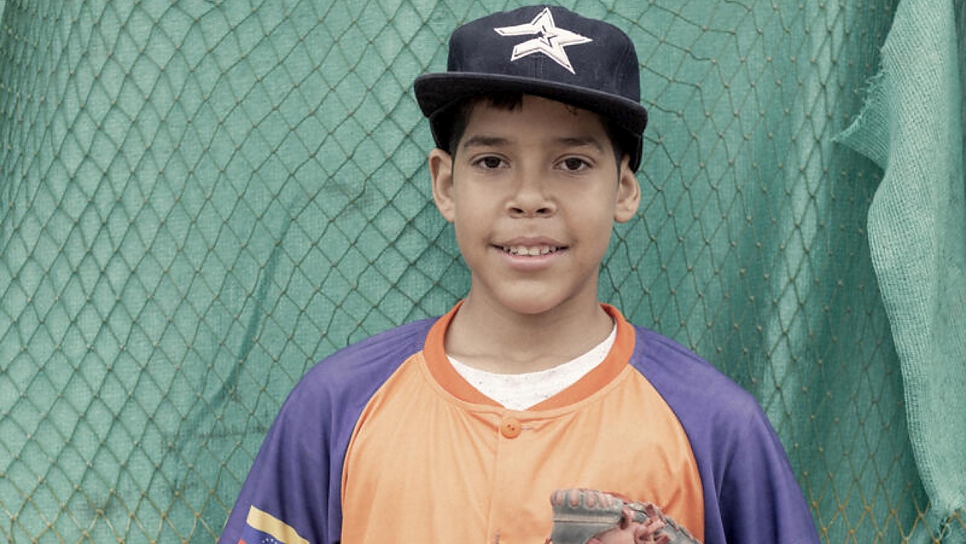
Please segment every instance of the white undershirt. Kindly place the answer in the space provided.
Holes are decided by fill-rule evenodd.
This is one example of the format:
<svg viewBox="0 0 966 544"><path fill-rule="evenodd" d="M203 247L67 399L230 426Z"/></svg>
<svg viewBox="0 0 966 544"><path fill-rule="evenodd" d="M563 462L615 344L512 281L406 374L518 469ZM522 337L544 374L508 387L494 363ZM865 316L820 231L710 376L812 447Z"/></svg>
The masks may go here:
<svg viewBox="0 0 966 544"><path fill-rule="evenodd" d="M469 366L451 357L447 357L455 370L468 382L486 396L494 400L506 408L514 410L526 410L555 395L573 384L604 361L616 339L616 324L608 337L601 343L582 355L568 362L543 371L515 374L502 374L480 370Z"/></svg>

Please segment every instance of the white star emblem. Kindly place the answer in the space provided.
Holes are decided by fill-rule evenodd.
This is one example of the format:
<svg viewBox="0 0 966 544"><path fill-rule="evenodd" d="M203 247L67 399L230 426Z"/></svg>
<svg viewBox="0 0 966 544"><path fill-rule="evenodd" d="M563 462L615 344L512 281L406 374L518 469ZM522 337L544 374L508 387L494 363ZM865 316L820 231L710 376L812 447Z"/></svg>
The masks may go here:
<svg viewBox="0 0 966 544"><path fill-rule="evenodd" d="M493 29L502 36L513 36L536 35L536 37L516 45L512 51L511 62L519 59L535 53L542 53L572 73L575 73L564 48L567 46L587 43L594 40L564 29L556 27L549 8L546 8L529 23L518 25L497 28Z"/></svg>

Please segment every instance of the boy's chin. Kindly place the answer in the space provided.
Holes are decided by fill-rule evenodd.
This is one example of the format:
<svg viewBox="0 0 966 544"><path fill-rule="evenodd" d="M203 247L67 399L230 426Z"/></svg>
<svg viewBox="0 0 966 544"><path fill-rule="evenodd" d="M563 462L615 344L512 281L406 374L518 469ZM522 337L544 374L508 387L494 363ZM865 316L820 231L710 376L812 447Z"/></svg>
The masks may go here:
<svg viewBox="0 0 966 544"><path fill-rule="evenodd" d="M581 298L572 293L556 292L549 290L543 292L533 289L512 289L499 294L494 302L505 310L523 317L536 317L545 316L557 312L572 310L577 307L577 301ZM596 297L592 300L593 305L588 307L596 307Z"/></svg>

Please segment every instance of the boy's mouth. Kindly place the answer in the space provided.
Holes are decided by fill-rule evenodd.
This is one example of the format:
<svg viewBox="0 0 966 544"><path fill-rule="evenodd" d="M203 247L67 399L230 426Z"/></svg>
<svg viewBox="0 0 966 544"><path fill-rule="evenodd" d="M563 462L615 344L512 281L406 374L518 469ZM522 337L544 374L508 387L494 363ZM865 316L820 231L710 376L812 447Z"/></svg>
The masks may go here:
<svg viewBox="0 0 966 544"><path fill-rule="evenodd" d="M505 253L516 256L532 256L530 257L552 254L565 248L561 246L541 245L532 246L517 245L510 245L506 246L499 246Z"/></svg>

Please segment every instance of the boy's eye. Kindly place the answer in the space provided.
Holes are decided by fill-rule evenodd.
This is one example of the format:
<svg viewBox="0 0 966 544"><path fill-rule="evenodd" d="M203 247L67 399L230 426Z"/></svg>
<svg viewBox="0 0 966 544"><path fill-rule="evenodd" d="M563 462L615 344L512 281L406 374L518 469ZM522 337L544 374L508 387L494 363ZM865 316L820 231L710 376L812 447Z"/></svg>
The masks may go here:
<svg viewBox="0 0 966 544"><path fill-rule="evenodd" d="M580 158L574 157L570 157L565 159L560 163L563 169L569 171L577 171L582 170L589 167L589 163L585 160Z"/></svg>
<svg viewBox="0 0 966 544"><path fill-rule="evenodd" d="M496 169L501 167L504 163L503 159L495 156L486 156L477 160L476 164L483 168L488 169Z"/></svg>

